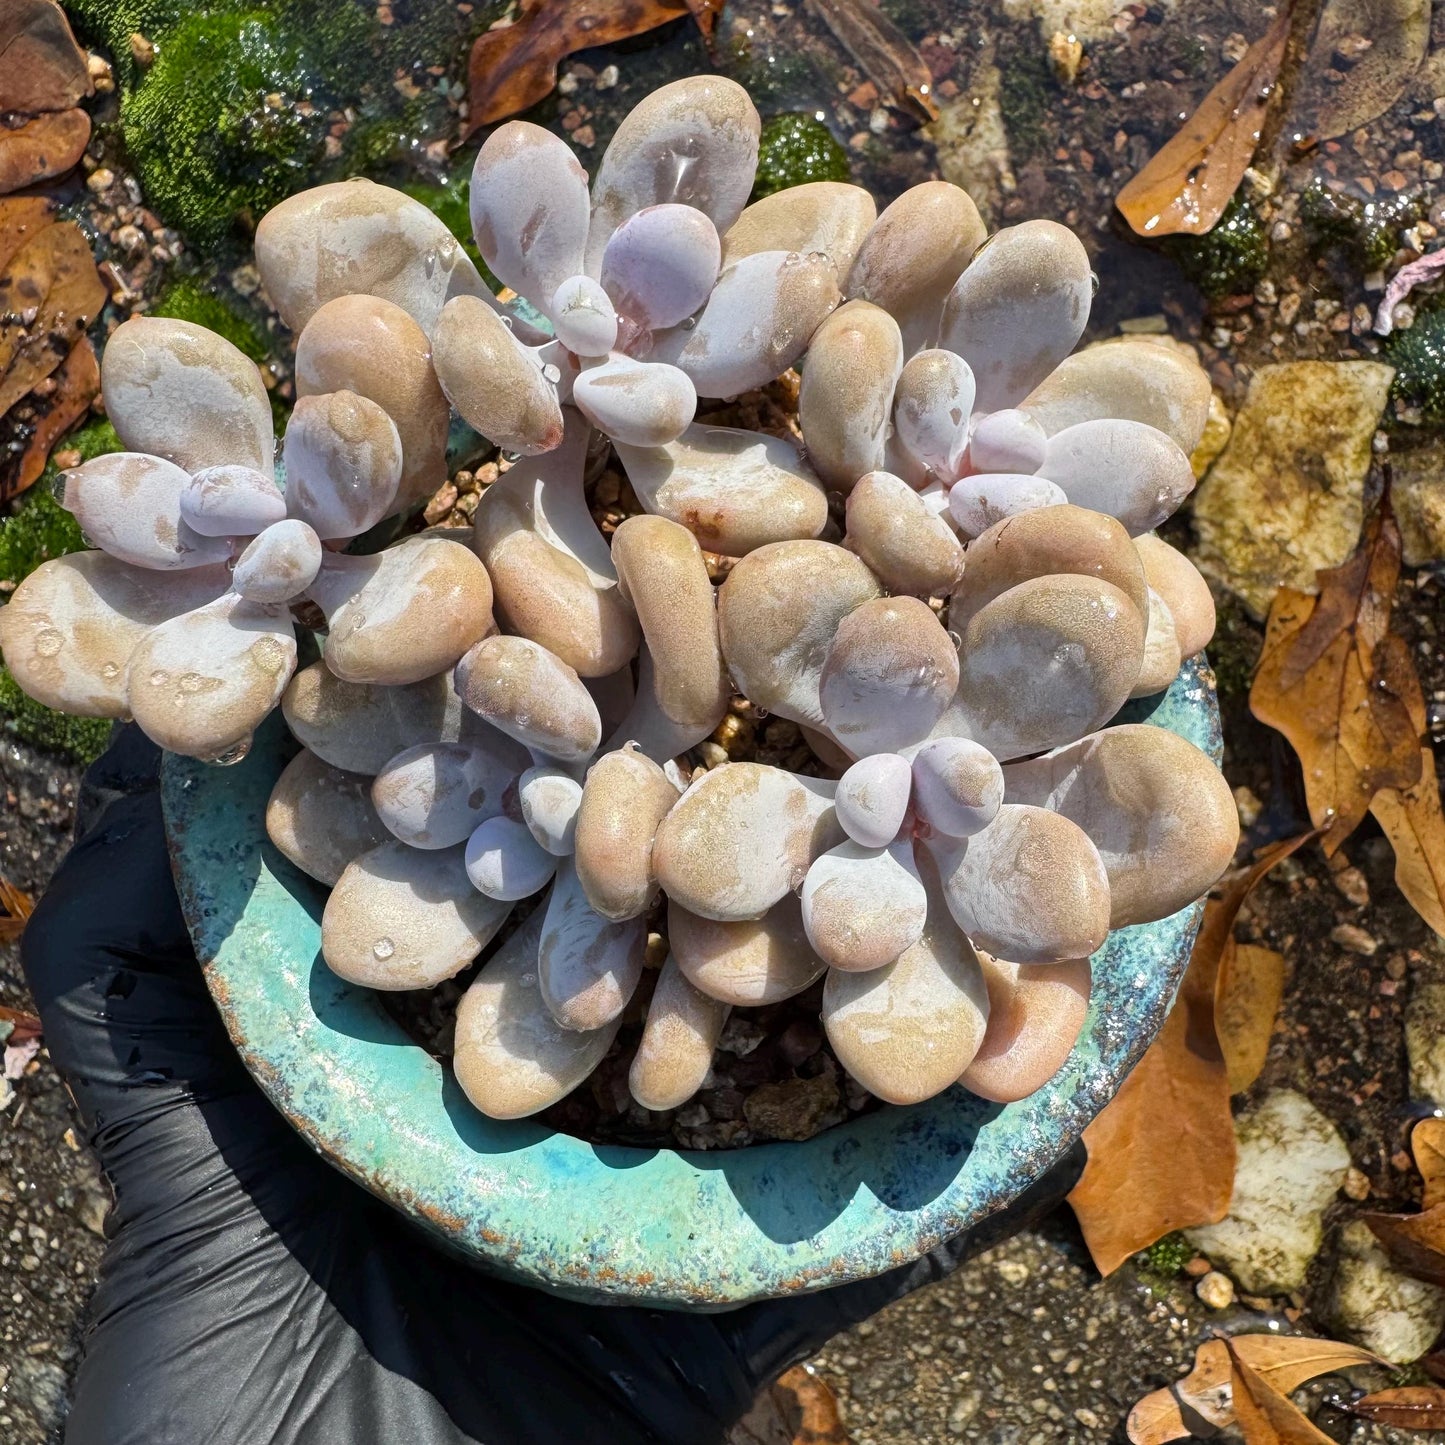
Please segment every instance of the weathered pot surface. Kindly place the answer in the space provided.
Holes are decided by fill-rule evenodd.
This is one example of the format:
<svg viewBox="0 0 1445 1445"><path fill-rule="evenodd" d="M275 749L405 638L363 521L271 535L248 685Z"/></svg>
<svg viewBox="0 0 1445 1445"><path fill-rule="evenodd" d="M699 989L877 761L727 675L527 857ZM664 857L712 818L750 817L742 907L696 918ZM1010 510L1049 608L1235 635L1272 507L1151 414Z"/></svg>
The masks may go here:
<svg viewBox="0 0 1445 1445"><path fill-rule="evenodd" d="M588 1301L709 1310L841 1284L910 1260L1011 1202L1065 1152L1109 1099L1161 1026L1183 973L1202 910L1197 903L1160 922L1116 930L1093 959L1093 990L1085 1029L1062 1071L1024 1101L998 1107L955 1087L920 1106L880 1108L801 1143L775 1143L707 1153L592 1145L529 1120L498 1123L472 1109L446 1067L409 1040L375 994L332 975L319 954L324 889L289 864L266 839L262 819L274 781L295 747L274 715L242 764L220 769L168 752L162 773L166 824L181 901L208 983L239 1052L265 1092L305 1138L338 1167L484 1269ZM1221 744L1213 679L1202 657L1187 663L1167 693L1130 702L1119 719L1166 726L1220 760Z"/></svg>

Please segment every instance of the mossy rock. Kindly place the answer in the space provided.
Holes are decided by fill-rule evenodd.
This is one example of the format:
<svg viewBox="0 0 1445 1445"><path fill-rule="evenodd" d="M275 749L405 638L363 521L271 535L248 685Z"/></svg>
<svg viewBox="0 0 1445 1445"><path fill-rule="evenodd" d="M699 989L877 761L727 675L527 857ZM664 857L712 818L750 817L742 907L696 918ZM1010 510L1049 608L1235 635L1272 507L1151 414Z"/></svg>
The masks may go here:
<svg viewBox="0 0 1445 1445"><path fill-rule="evenodd" d="M247 230L271 207L300 188L349 174L374 171L401 159L417 136L441 134L451 119L431 68L461 69L469 36L499 14L499 4L480 5L466 17L448 0L415 0L397 26L383 26L356 0L158 0L73 0L71 7L83 34L106 45L114 57L121 93L120 124L124 145L152 208L202 247L212 246L238 224ZM341 137L340 155L326 152L333 113L343 108L356 118ZM143 70L130 54L129 35L138 32L154 43L155 61ZM397 84L398 74L412 78L412 87Z"/></svg>
<svg viewBox="0 0 1445 1445"><path fill-rule="evenodd" d="M790 187L817 181L847 181L851 179L851 170L847 153L825 124L808 114L789 113L772 118L764 124L760 138L758 164L753 199L759 199Z"/></svg>

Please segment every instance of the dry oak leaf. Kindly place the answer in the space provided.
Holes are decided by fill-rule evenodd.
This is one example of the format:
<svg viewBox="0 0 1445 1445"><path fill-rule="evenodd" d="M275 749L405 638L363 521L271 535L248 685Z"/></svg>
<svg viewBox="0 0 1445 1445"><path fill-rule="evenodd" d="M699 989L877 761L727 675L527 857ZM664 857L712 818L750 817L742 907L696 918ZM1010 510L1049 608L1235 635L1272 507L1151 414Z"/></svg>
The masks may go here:
<svg viewBox="0 0 1445 1445"><path fill-rule="evenodd" d="M15 467L0 466L0 502L17 495L32 485L42 474L53 446L89 411L91 403L100 391L100 373L95 350L88 337L82 336L54 374L55 388L44 404L46 408L33 422L33 429Z"/></svg>
<svg viewBox="0 0 1445 1445"><path fill-rule="evenodd" d="M745 1417L735 1425L728 1437L728 1445L849 1445L849 1438L844 1428L836 1399L831 1389L811 1365L804 1364L789 1369L770 1387L759 1395Z"/></svg>
<svg viewBox="0 0 1445 1445"><path fill-rule="evenodd" d="M1234 1424L1231 1355L1222 1338L1216 1338L1198 1347L1193 1370L1174 1385L1151 1393L1138 1402L1128 1417L1127 1432L1132 1445L1160 1445L1192 1435L1207 1435ZM1271 1388L1286 1395L1314 1377L1362 1365L1381 1364L1377 1357L1355 1346L1304 1336L1261 1335L1236 1335L1231 1342L1237 1353Z"/></svg>
<svg viewBox="0 0 1445 1445"><path fill-rule="evenodd" d="M1283 1393L1244 1359L1233 1341L1225 1339L1232 1366L1231 1390L1235 1419L1247 1445L1334 1445Z"/></svg>
<svg viewBox="0 0 1445 1445"><path fill-rule="evenodd" d="M577 50L616 43L693 13L707 36L716 19L715 6L692 0L585 0L523 0L513 23L486 31L474 42L469 61L469 120L464 140L478 129L525 110L547 96L557 84L557 68L562 59Z"/></svg>
<svg viewBox="0 0 1445 1445"><path fill-rule="evenodd" d="M0 930L0 943L18 939L34 909L34 900L19 888L0 877Z"/></svg>
<svg viewBox="0 0 1445 1445"><path fill-rule="evenodd" d="M0 416L56 369L101 310L108 298L84 235L72 222L60 222L44 228L18 250L0 274Z"/></svg>
<svg viewBox="0 0 1445 1445"><path fill-rule="evenodd" d="M1178 233L1204 235L1214 226L1236 191L1252 159L1287 46L1291 21L1291 7L1283 4L1269 28L1207 96L1182 127L1121 190L1115 202L1136 234L1153 238Z"/></svg>
<svg viewBox="0 0 1445 1445"><path fill-rule="evenodd" d="M1392 684L1402 700L1418 746L1420 773L1409 786L1382 786L1368 805L1395 852L1395 882L1410 905L1437 934L1445 934L1445 821L1433 750L1424 736L1427 728L1426 704L1418 675L1411 664L1407 670L1398 668ZM1407 663L1410 656L1401 644Z"/></svg>
<svg viewBox="0 0 1445 1445"><path fill-rule="evenodd" d="M1228 1072L1215 1027L1214 1010L1220 963L1230 943L1234 922L1245 898L1269 870L1317 834L1309 832L1264 848L1251 865L1228 876L1208 903L1177 1000L1159 1034L1108 1105L1083 1132L1089 1159L1069 1198L1096 1267L1107 1276L1129 1256L1175 1230L1218 1221L1226 1214L1232 1193L1236 1155Z"/></svg>
<svg viewBox="0 0 1445 1445"><path fill-rule="evenodd" d="M13 128L0 127L0 196L20 189L64 174L77 165L90 139L91 123L88 113L78 107L63 111L40 114Z"/></svg>
<svg viewBox="0 0 1445 1445"><path fill-rule="evenodd" d="M1396 1266L1405 1272L1425 1282L1445 1287L1445 1204L1437 1204L1419 1213L1407 1215L1370 1212L1362 1216Z"/></svg>
<svg viewBox="0 0 1445 1445"><path fill-rule="evenodd" d="M1387 787L1408 789L1422 777L1420 731L1411 716L1406 694L1419 686L1406 643L1388 630L1400 562L1400 532L1386 507L1369 517L1358 551L1340 567L1318 571L1319 597L1281 587L1270 610L1264 648L1250 694L1251 710L1258 719L1284 734L1300 758L1311 819L1325 830L1324 848L1331 856L1363 818L1378 790Z"/></svg>
<svg viewBox="0 0 1445 1445"><path fill-rule="evenodd" d="M1236 943L1231 935L1220 961L1215 994L1215 1027L1227 1069L1230 1093L1237 1094L1246 1091L1262 1072L1284 988L1285 961L1283 955L1267 947Z"/></svg>
<svg viewBox="0 0 1445 1445"><path fill-rule="evenodd" d="M1352 1413L1377 1423L1409 1430L1445 1430L1445 1389L1422 1386L1389 1389L1370 1394L1349 1406Z"/></svg>
<svg viewBox="0 0 1445 1445"><path fill-rule="evenodd" d="M64 12L55 0L5 0L0 6L0 113L19 112L28 114L69 109L93 92L87 58L75 40Z"/></svg>
<svg viewBox="0 0 1445 1445"><path fill-rule="evenodd" d="M0 274L4 271L17 251L37 233L53 221L56 205L52 198L44 196L10 196L0 199Z"/></svg>
<svg viewBox="0 0 1445 1445"><path fill-rule="evenodd" d="M1410 1142L1415 1164L1423 1182L1421 1208L1426 1211L1445 1201L1445 1118L1430 1117L1418 1121L1412 1132Z"/></svg>
<svg viewBox="0 0 1445 1445"><path fill-rule="evenodd" d="M932 92L932 73L921 53L896 24L871 0L809 0L809 9L818 16L889 103L925 124L939 119L939 109Z"/></svg>

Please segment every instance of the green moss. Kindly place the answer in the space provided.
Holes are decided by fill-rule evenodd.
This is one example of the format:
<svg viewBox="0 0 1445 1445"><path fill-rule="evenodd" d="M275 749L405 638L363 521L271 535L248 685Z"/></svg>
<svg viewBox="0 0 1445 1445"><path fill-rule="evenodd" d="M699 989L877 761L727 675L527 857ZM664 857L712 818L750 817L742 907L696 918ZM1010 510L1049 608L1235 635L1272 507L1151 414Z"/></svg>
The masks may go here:
<svg viewBox="0 0 1445 1445"><path fill-rule="evenodd" d="M1172 1280L1181 1272L1188 1261L1193 1258L1196 1252L1181 1233L1176 1231L1161 1238L1136 1257L1142 1271L1160 1281L1167 1282Z"/></svg>
<svg viewBox="0 0 1445 1445"><path fill-rule="evenodd" d="M1015 160L1022 161L1037 156L1052 146L1056 127L1055 116L1060 94L1059 86L1041 47L1030 45L1011 46L1002 60L998 100L1005 128Z"/></svg>
<svg viewBox="0 0 1445 1445"><path fill-rule="evenodd" d="M1384 359L1396 368L1392 386L1392 398L1407 407L1418 408L1424 421L1433 425L1445 425L1445 304L1437 303L1418 311L1411 326L1393 331L1385 340L1382 349Z"/></svg>
<svg viewBox="0 0 1445 1445"><path fill-rule="evenodd" d="M1208 660L1215 674L1219 696L1223 701L1244 700L1248 695L1262 648L1262 634L1235 597L1227 592L1217 603L1217 621L1215 634L1208 647Z"/></svg>
<svg viewBox="0 0 1445 1445"><path fill-rule="evenodd" d="M471 226L469 203L469 185L474 153L452 157L453 172L446 184L412 183L402 187L406 194L426 205L447 227L462 245L475 264L486 272L485 264L476 248ZM495 279L487 271L488 281L496 290Z"/></svg>
<svg viewBox="0 0 1445 1445"><path fill-rule="evenodd" d="M72 717L46 707L29 698L20 688L6 668L0 663L0 731L9 732L35 747L67 756L82 764L88 764L105 751L113 724L106 719Z"/></svg>
<svg viewBox="0 0 1445 1445"><path fill-rule="evenodd" d="M1164 248L1206 297L1215 299L1249 292L1264 275L1268 265L1268 238L1264 224L1251 204L1240 195L1236 195L1213 228L1203 236L1182 236L1170 238Z"/></svg>
<svg viewBox="0 0 1445 1445"><path fill-rule="evenodd" d="M1421 219L1425 211L1423 198L1409 194L1367 199L1334 190L1316 178L1301 195L1300 212L1309 246L1316 257L1340 249L1358 269L1368 272L1383 269L1400 246L1402 231Z"/></svg>
<svg viewBox="0 0 1445 1445"><path fill-rule="evenodd" d="M181 277L168 287L150 312L153 316L179 319L203 326L228 340L253 361L260 363L268 357L271 347L266 330L256 318L246 315L192 277Z"/></svg>
<svg viewBox="0 0 1445 1445"><path fill-rule="evenodd" d="M757 175L753 195L755 200L796 185L820 181L847 181L852 177L847 153L825 125L812 116L800 113L789 113L773 118L764 124L760 139Z"/></svg>
<svg viewBox="0 0 1445 1445"><path fill-rule="evenodd" d="M21 496L10 515L0 517L0 580L17 584L43 562L85 547L77 521L61 506L53 490L59 473L52 459L37 482ZM72 433L58 444L58 449L78 451L82 461L124 449L109 420L99 417Z"/></svg>

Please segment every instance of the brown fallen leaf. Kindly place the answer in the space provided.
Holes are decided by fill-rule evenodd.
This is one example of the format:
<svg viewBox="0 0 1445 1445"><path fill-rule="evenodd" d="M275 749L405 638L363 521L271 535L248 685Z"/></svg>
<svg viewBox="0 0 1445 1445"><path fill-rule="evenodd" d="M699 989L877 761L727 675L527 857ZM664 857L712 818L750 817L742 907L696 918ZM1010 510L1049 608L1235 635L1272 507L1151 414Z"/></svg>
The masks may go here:
<svg viewBox="0 0 1445 1445"><path fill-rule="evenodd" d="M78 108L41 114L12 129L0 128L0 196L64 174L78 164L90 139L91 123L88 113Z"/></svg>
<svg viewBox="0 0 1445 1445"><path fill-rule="evenodd" d="M1235 1417L1231 1385L1232 1367L1229 1350L1220 1337L1199 1346L1191 1372L1171 1387L1153 1392L1138 1403L1128 1416L1127 1431L1132 1445L1158 1445L1193 1434L1204 1435L1231 1426ZM1312 1378L1362 1365L1381 1365L1380 1359L1359 1347L1305 1336L1260 1335L1235 1335L1231 1342L1238 1355L1274 1390L1287 1395Z"/></svg>
<svg viewBox="0 0 1445 1445"><path fill-rule="evenodd" d="M1207 96L1183 126L1121 190L1115 202L1135 233L1151 238L1174 234L1204 235L1214 226L1236 191L1252 159L1287 46L1291 22L1291 5L1282 6L1269 28Z"/></svg>
<svg viewBox="0 0 1445 1445"><path fill-rule="evenodd" d="M1247 1445L1333 1445L1329 1438L1309 1421L1280 1390L1247 1362L1233 1340L1225 1339L1232 1366L1231 1388L1235 1418Z"/></svg>
<svg viewBox="0 0 1445 1445"><path fill-rule="evenodd" d="M1264 1065L1275 1020L1283 994L1285 965L1284 955L1266 947L1236 943L1231 936L1221 957L1215 992L1215 1026L1226 1065L1231 1094L1245 1092L1257 1078Z"/></svg>
<svg viewBox="0 0 1445 1445"><path fill-rule="evenodd" d="M711 53L712 43L717 23L725 4L725 0L687 0L687 6L703 37Z"/></svg>
<svg viewBox="0 0 1445 1445"><path fill-rule="evenodd" d="M1228 1075L1213 1021L1218 969L1242 902L1269 870L1317 834L1312 831L1262 849L1253 863L1225 878L1216 897L1209 899L1177 1001L1159 1034L1108 1105L1083 1132L1088 1155L1084 1172L1068 1197L1097 1268L1106 1276L1128 1257L1174 1230L1217 1221L1227 1212L1234 1178L1235 1148Z"/></svg>
<svg viewBox="0 0 1445 1445"><path fill-rule="evenodd" d="M1380 788L1410 789L1422 776L1420 732L1411 715L1406 694L1419 686L1406 643L1388 630L1400 562L1400 536L1387 506L1371 515L1356 553L1340 567L1318 571L1319 597L1281 587L1270 610L1264 648L1249 698L1254 716L1284 734L1300 758L1311 818L1325 830L1324 849L1331 856L1361 821Z"/></svg>
<svg viewBox="0 0 1445 1445"><path fill-rule="evenodd" d="M1416 1167L1422 1178L1423 1185L1421 1210L1429 1210L1438 1204L1445 1203L1445 1118L1429 1117L1419 1121L1412 1131L1410 1143Z"/></svg>
<svg viewBox="0 0 1445 1445"><path fill-rule="evenodd" d="M0 909L4 910L0 915L0 941L11 941L18 939L34 909L33 898L0 876Z"/></svg>
<svg viewBox="0 0 1445 1445"><path fill-rule="evenodd" d="M835 1396L827 1384L811 1366L805 1364L789 1369L768 1389L759 1394L750 1410L728 1435L728 1445L849 1445Z"/></svg>
<svg viewBox="0 0 1445 1445"><path fill-rule="evenodd" d="M44 402L45 410L35 418L29 439L15 466L0 466L0 503L23 492L41 476L54 446L87 412L100 390L100 372L94 348L88 337L82 336L54 374L55 389Z"/></svg>
<svg viewBox="0 0 1445 1445"><path fill-rule="evenodd" d="M1320 142L1349 133L1374 120L1398 100L1421 65L1429 48L1431 0L1327 0L1299 74L1299 95L1292 109L1297 128ZM1359 36L1372 42L1362 53L1357 47Z"/></svg>
<svg viewBox="0 0 1445 1445"><path fill-rule="evenodd" d="M1445 1430L1445 1389L1423 1386L1388 1389L1367 1395L1348 1407L1353 1414L1377 1423L1409 1430Z"/></svg>
<svg viewBox="0 0 1445 1445"><path fill-rule="evenodd" d="M0 416L57 368L106 303L107 291L97 272L86 237L73 222L58 222L39 231L17 251L0 274Z"/></svg>
<svg viewBox="0 0 1445 1445"><path fill-rule="evenodd" d="M28 114L69 109L94 92L86 56L76 42L65 15L56 0L6 0L0 7L0 113L19 112Z"/></svg>
<svg viewBox="0 0 1445 1445"><path fill-rule="evenodd" d="M8 1023L12 1028L5 1041L18 1045L26 1043L43 1035L43 1028L40 1018L32 1012L7 1006L0 1005L0 1023Z"/></svg>
<svg viewBox="0 0 1445 1445"><path fill-rule="evenodd" d="M1445 1287L1445 1204L1437 1204L1428 1209L1411 1215L1370 1212L1362 1216L1394 1263L1403 1271L1426 1282Z"/></svg>
<svg viewBox="0 0 1445 1445"><path fill-rule="evenodd" d="M808 8L831 32L889 104L909 114L923 124L939 119L939 110L932 93L932 72L918 49L872 0L808 0Z"/></svg>
<svg viewBox="0 0 1445 1445"><path fill-rule="evenodd" d="M576 50L617 43L700 10L710 11L715 7L690 4L688 0L523 0L512 25L487 30L475 40L469 60L469 119L465 138L481 128L527 109L548 95L556 84L559 61Z"/></svg>
<svg viewBox="0 0 1445 1445"><path fill-rule="evenodd" d="M10 196L0 199L0 274L7 267L14 254L41 229L50 224L54 217L56 202L47 196Z"/></svg>
<svg viewBox="0 0 1445 1445"><path fill-rule="evenodd" d="M1425 736L1427 727L1426 704L1420 680L1411 663L1407 670L1398 668L1392 685L1398 690L1419 748L1420 776L1409 786L1384 786L1371 798L1370 809L1389 841L1395 854L1395 882L1408 902L1436 933L1445 933L1445 819L1433 751Z"/></svg>

